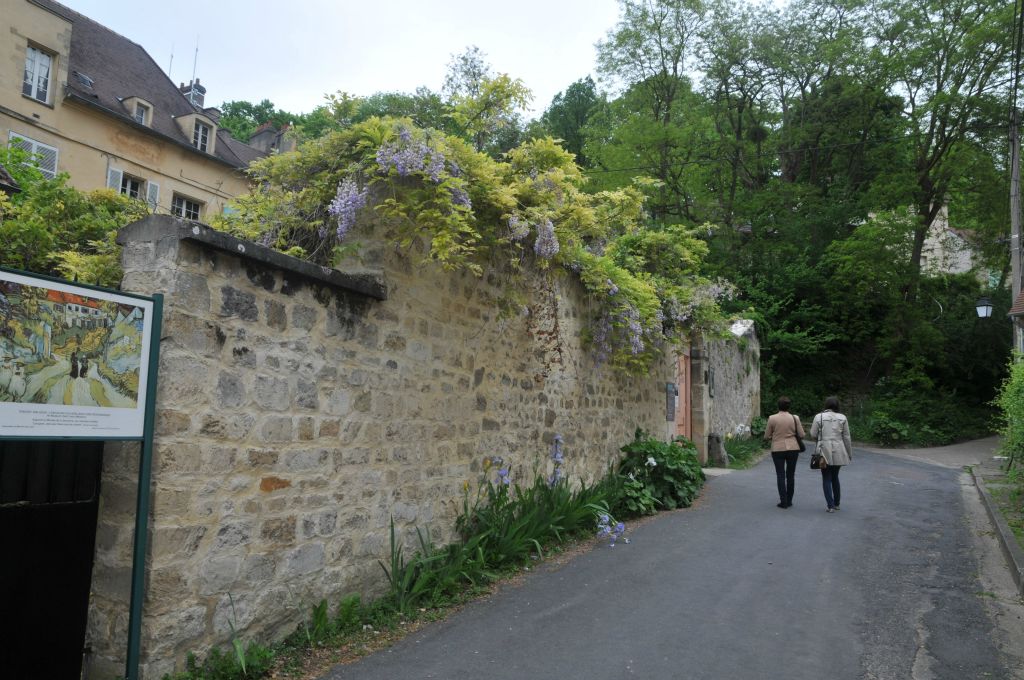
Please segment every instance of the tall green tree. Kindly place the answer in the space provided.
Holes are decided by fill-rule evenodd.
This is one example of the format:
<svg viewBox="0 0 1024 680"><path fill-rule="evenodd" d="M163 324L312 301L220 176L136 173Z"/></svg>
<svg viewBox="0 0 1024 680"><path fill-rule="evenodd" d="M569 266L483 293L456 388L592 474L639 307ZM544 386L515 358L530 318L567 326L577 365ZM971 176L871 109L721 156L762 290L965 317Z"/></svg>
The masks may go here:
<svg viewBox="0 0 1024 680"><path fill-rule="evenodd" d="M245 142L251 137L260 126L269 123L278 129L285 125L293 123L299 116L280 110L269 99L264 99L256 104L244 100L224 102L221 106L221 117L217 125L227 130L238 140Z"/></svg>
<svg viewBox="0 0 1024 680"><path fill-rule="evenodd" d="M604 101L598 93L596 83L588 76L573 83L563 92L557 93L541 118L541 122L546 132L556 138L562 140L563 147L575 155L578 163L585 167L590 166L584 151L585 138L584 130L592 114Z"/></svg>
<svg viewBox="0 0 1024 680"><path fill-rule="evenodd" d="M596 121L589 134L590 142L585 148L599 169L613 173L647 174L657 180L649 207L654 219L695 221L703 217L696 195L702 185L690 170L706 153L705 134L709 121L687 74L695 59L700 33L707 20L707 9L701 0L620 0L620 21L597 46L599 75L610 86L623 92L609 117Z"/></svg>
<svg viewBox="0 0 1024 680"><path fill-rule="evenodd" d="M442 91L450 110L449 115L459 135L471 141L476 149L496 156L511 149L521 141L522 132L525 126L521 111L532 102L532 93L521 80L502 73L495 74L484 53L477 46L471 46L462 53L452 57Z"/></svg>
<svg viewBox="0 0 1024 680"><path fill-rule="evenodd" d="M716 221L733 228L737 219L737 201L741 192L763 188L769 179L773 165L768 151L769 131L774 121L773 111L766 100L769 86L763 55L758 55L759 35L764 29L755 10L749 6L723 0L713 6L709 22L702 34L703 49L700 64L703 74L703 88L714 122L717 142L710 152L717 162L709 164L717 202Z"/></svg>
<svg viewBox="0 0 1024 680"><path fill-rule="evenodd" d="M920 273L922 252L926 236L956 181L966 144L983 139L1004 122L1009 82L1009 60L1013 30L1013 5L999 0L923 0L919 2L900 0L878 0L871 5L870 26L874 57L882 64L890 87L904 102L903 113L913 133L912 148L915 182L913 200L919 219L914 238L911 261L915 271Z"/></svg>

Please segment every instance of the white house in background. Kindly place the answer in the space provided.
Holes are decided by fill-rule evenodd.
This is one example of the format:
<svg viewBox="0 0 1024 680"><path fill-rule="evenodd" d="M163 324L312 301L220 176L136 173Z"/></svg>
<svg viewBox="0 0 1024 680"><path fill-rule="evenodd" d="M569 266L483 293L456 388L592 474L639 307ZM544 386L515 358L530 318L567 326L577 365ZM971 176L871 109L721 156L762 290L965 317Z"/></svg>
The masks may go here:
<svg viewBox="0 0 1024 680"><path fill-rule="evenodd" d="M989 284L989 272L980 269L970 237L970 232L954 228L949 224L948 207L944 205L936 216L930 228L922 248L921 267L922 271L931 275L968 273L975 271L979 281L985 284Z"/></svg>

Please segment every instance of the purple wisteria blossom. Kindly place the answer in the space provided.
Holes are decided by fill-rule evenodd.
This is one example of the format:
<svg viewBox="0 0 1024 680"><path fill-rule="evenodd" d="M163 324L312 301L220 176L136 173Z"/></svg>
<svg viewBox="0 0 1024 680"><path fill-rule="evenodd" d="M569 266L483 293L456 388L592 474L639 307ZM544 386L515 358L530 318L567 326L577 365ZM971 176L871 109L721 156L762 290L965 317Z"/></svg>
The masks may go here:
<svg viewBox="0 0 1024 680"><path fill-rule="evenodd" d="M452 201L455 205L467 208L471 208L472 206L471 200L469 195L463 188L456 186L450 186L448 189Z"/></svg>
<svg viewBox="0 0 1024 680"><path fill-rule="evenodd" d="M335 197L328 207L328 212L337 219L337 226L336 235L338 240L342 240L355 223L358 211L366 205L367 197L367 189L360 190L353 178L345 178L339 183Z"/></svg>
<svg viewBox="0 0 1024 680"><path fill-rule="evenodd" d="M433 183L440 183L443 179L442 174L445 169L446 160L443 154L439 151L430 147L425 141L415 139L409 129L404 127L399 130L399 140L384 144L377 150L376 159L379 169L386 174L393 168L399 176L405 177L416 172L422 172L428 175Z"/></svg>
<svg viewBox="0 0 1024 680"><path fill-rule="evenodd" d="M529 236L530 226L528 222L517 214L512 214L508 220L508 224L510 231L510 236L514 241L519 241Z"/></svg>
<svg viewBox="0 0 1024 680"><path fill-rule="evenodd" d="M631 351L634 355L642 353L645 349L645 345L643 339L643 329L640 320L639 310L630 304L626 309L623 315L629 337L631 347Z"/></svg>
<svg viewBox="0 0 1024 680"><path fill-rule="evenodd" d="M543 259L552 259L559 251L559 243L555 234L553 224L550 219L546 219L542 224L538 225L537 230L537 235L534 246L535 253Z"/></svg>

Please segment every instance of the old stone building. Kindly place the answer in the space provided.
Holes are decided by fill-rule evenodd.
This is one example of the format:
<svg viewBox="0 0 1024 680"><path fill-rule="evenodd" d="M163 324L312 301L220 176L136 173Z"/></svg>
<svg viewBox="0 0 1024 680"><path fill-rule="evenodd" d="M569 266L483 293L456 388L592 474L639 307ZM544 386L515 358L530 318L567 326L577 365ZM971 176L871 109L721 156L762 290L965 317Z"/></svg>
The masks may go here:
<svg viewBox="0 0 1024 680"><path fill-rule="evenodd" d="M243 170L264 152L234 139L218 127L219 111L204 104L205 88L197 81L176 87L141 46L82 15L52 0L1 0L0 9L0 71L0 135L5 143L33 154L45 176L67 171L72 185L84 191L107 187L147 202L155 212L169 213L192 219L206 219L223 211L227 201L249 189Z"/></svg>

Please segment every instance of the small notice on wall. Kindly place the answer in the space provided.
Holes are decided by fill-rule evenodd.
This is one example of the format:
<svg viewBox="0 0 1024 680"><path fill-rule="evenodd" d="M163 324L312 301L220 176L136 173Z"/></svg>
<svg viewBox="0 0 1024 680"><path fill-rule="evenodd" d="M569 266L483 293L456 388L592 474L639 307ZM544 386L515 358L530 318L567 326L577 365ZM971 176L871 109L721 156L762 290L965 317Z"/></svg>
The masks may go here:
<svg viewBox="0 0 1024 680"><path fill-rule="evenodd" d="M143 432L153 310L152 300L0 270L0 437L142 438Z"/></svg>

